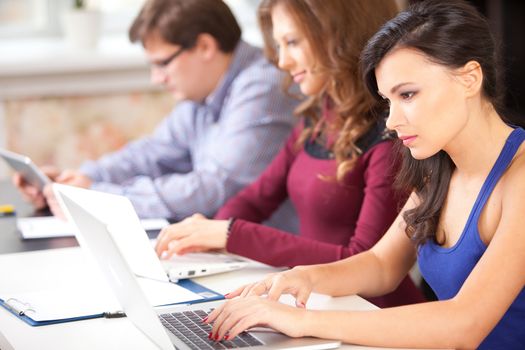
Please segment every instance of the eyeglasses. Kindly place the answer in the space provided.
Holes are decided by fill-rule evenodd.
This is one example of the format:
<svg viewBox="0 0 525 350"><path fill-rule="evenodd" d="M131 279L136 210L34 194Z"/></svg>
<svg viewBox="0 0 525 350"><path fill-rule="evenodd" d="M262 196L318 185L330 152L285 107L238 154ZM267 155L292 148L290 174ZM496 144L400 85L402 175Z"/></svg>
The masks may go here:
<svg viewBox="0 0 525 350"><path fill-rule="evenodd" d="M181 48L165 59L154 62L151 63L151 67L154 68L161 70L165 70L168 65L181 54L186 50L186 47L181 47Z"/></svg>

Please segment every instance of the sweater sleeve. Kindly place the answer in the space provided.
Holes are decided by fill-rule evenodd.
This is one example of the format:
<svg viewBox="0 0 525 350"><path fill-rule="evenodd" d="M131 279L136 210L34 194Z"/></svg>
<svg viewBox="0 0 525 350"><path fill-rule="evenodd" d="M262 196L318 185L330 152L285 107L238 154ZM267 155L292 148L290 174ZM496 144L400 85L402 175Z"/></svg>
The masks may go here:
<svg viewBox="0 0 525 350"><path fill-rule="evenodd" d="M367 153L363 155L361 161L365 162L366 168L364 175L364 196L355 230L347 245L338 245L290 234L279 230L243 220L236 220L233 226L226 247L228 251L237 254L274 266L293 266L325 263L339 260L369 249L381 238L397 215L399 199L395 194L392 188L393 172L391 152L392 142L383 142L370 149Z"/></svg>
<svg viewBox="0 0 525 350"><path fill-rule="evenodd" d="M258 223L267 220L288 196L287 187L287 179L289 170L292 163L297 152L295 150L297 137L299 136L301 126L299 124L292 132L284 146L270 164L263 172L258 179L243 189L236 195L229 199L226 203L218 212L215 216L215 219L226 219L232 217Z"/></svg>
<svg viewBox="0 0 525 350"><path fill-rule="evenodd" d="M399 192L393 189L393 184L395 176L395 170L393 162L393 147L394 143L391 141L382 142L375 146L363 156L367 165L364 175L365 182L364 193L364 198L356 225L356 229L350 241L345 257L370 249L386 232L395 219L400 209L400 205L406 197L401 195Z"/></svg>

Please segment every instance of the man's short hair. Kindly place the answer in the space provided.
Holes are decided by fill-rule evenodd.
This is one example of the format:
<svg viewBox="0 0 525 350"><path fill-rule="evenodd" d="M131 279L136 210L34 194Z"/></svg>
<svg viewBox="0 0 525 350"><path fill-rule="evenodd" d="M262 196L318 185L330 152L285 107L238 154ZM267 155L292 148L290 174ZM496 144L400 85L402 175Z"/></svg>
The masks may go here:
<svg viewBox="0 0 525 350"><path fill-rule="evenodd" d="M232 52L241 38L241 30L233 14L227 5L221 0L148 0L131 26L129 32L129 37L132 42L140 41L143 45L151 34L158 33L162 39L169 43L188 48L194 47L199 34L206 33L217 39L220 50L224 52Z"/></svg>

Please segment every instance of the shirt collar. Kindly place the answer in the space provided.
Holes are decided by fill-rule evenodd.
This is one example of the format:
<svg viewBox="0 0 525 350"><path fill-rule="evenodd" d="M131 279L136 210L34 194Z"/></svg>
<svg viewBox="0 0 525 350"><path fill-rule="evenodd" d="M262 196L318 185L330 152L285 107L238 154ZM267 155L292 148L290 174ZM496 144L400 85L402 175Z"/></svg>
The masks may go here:
<svg viewBox="0 0 525 350"><path fill-rule="evenodd" d="M215 122L219 118L223 105L228 94L229 89L234 79L244 67L249 56L250 49L250 45L245 42L240 40L233 52L233 56L227 71L221 79L214 91L206 97L203 104L209 108L212 111Z"/></svg>

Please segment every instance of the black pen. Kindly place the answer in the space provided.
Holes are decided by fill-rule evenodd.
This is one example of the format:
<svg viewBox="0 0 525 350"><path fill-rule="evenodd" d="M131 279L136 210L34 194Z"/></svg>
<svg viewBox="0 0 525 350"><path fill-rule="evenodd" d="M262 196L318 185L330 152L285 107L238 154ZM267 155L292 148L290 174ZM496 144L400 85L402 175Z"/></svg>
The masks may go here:
<svg viewBox="0 0 525 350"><path fill-rule="evenodd" d="M126 314L122 311L116 311L112 312L104 312L103 315L104 318L119 318L126 317Z"/></svg>

